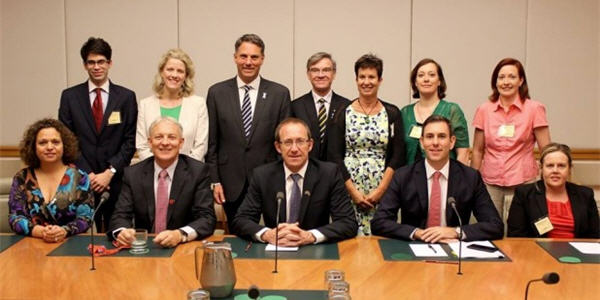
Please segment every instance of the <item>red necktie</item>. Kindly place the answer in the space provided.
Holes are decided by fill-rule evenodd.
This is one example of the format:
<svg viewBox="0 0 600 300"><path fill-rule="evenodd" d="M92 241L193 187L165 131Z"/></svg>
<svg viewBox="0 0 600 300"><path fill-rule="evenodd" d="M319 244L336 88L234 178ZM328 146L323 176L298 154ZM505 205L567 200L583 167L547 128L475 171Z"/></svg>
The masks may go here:
<svg viewBox="0 0 600 300"><path fill-rule="evenodd" d="M167 181L168 179L168 175L167 171L163 169L159 174L159 178L157 188L156 200L155 221L155 228L154 233L160 233L166 229L166 222L168 206L168 185Z"/></svg>
<svg viewBox="0 0 600 300"><path fill-rule="evenodd" d="M101 129L103 118L103 107L101 93L101 89L99 88L95 89L96 93L96 97L93 103L93 114L95 122L97 132L99 133Z"/></svg>
<svg viewBox="0 0 600 300"><path fill-rule="evenodd" d="M439 180L441 173L437 170L433 175L433 179L431 187L431 195L429 201L429 207L427 223L427 227L441 226L441 188Z"/></svg>

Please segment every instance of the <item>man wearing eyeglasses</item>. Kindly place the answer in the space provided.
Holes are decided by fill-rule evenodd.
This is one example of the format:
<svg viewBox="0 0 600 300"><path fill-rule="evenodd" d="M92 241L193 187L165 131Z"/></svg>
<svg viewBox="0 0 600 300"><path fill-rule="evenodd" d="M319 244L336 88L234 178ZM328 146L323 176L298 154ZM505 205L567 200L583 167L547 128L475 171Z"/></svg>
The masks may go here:
<svg viewBox="0 0 600 300"><path fill-rule="evenodd" d="M80 154L76 162L77 167L87 172L91 182L91 188L95 193L97 206L101 194L105 191L110 192L110 197L102 206L96 216L96 223L99 232L108 227L108 223L120 191L123 168L129 165L135 152L135 141L137 113L136 96L134 92L126 88L113 84L108 78L108 72L112 65L112 50L109 44L101 38L90 37L80 50L84 68L87 72L89 77L87 81L78 85L66 89L62 92L58 114L59 118L78 138Z"/></svg>
<svg viewBox="0 0 600 300"><path fill-rule="evenodd" d="M357 234L357 224L348 194L345 188L341 173L336 164L309 159L309 153L313 146L313 141L308 126L302 120L295 118L288 118L278 125L275 136L275 149L280 153L283 160L266 164L253 170L248 191L232 223L232 232L245 239L274 244L277 239L280 246L297 246L325 242L335 242L353 237ZM280 205L279 224L277 222L278 203L277 198L278 193L285 195ZM258 224L262 214L265 226ZM280 233L276 235L277 224Z"/></svg>
<svg viewBox="0 0 600 300"><path fill-rule="evenodd" d="M291 116L301 119L308 124L312 135L314 139L313 147L310 153L310 157L321 160L327 161L327 128L336 110L348 103L348 99L333 92L331 86L336 74L336 62L329 53L323 52L319 52L312 55L307 62L307 76L312 86L312 90L306 94L294 100L291 106Z"/></svg>

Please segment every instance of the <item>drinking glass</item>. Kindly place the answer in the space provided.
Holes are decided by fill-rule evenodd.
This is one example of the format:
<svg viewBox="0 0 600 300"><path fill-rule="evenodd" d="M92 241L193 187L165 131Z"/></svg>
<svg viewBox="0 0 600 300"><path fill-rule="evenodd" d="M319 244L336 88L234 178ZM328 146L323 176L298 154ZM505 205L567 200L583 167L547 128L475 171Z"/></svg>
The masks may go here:
<svg viewBox="0 0 600 300"><path fill-rule="evenodd" d="M132 247L129 251L130 253L135 255L144 254L149 252L149 249L147 247L148 231L145 229L135 229L135 238L131 245Z"/></svg>
<svg viewBox="0 0 600 300"><path fill-rule="evenodd" d="M337 269L332 269L325 271L325 276L324 285L327 290L329 287L329 283L330 281L341 280L345 280L345 275L344 271Z"/></svg>

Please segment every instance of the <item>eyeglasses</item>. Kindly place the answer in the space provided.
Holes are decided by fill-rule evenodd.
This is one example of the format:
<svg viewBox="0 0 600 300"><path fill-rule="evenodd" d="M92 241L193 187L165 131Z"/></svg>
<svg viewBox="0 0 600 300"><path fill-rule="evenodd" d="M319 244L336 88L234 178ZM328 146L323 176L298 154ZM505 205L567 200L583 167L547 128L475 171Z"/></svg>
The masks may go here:
<svg viewBox="0 0 600 300"><path fill-rule="evenodd" d="M87 66L91 67L95 65L101 66L102 67L109 63L109 61L107 60L102 59L100 60L96 60L98 61L92 60L86 60L86 62L85 62Z"/></svg>
<svg viewBox="0 0 600 300"><path fill-rule="evenodd" d="M288 139L290 140L285 140L280 142L278 142L286 147L291 148L294 144L298 147L302 147L306 145L310 140L308 139L298 139L294 140Z"/></svg>
<svg viewBox="0 0 600 300"><path fill-rule="evenodd" d="M329 67L321 69L314 67L309 69L309 72L313 74L317 74L321 73L321 72L326 74L330 73L334 71L333 68L329 68Z"/></svg>

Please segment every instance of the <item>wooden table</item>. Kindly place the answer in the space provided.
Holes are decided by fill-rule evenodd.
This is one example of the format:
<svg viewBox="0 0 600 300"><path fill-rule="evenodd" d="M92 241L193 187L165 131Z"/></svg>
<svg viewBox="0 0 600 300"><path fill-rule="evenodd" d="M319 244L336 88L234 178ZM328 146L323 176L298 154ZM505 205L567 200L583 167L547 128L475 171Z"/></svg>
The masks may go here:
<svg viewBox="0 0 600 300"><path fill-rule="evenodd" d="M560 274L560 283L553 285L534 283L530 289L530 299L596 299L600 293L600 264L563 264L558 262L535 243L534 239L507 239L495 242L512 260L512 262L464 262L462 276L457 275L456 265L419 262L383 261L376 237L362 237L339 243L340 260L279 260L279 274L272 274L273 260L236 259L237 288L248 288L252 283L264 289L323 289L324 270L335 268L344 270L354 299L523 299L525 286L529 279L541 277L546 272L554 271ZM185 299L187 291L200 287L194 275L194 249L201 243L197 242L180 245L170 258L99 257L96 261L96 271L90 271L90 257L54 257L46 256L59 244L48 244L39 239L25 238L0 254L0 299ZM211 240L220 240L224 236L213 236Z"/></svg>

